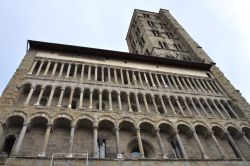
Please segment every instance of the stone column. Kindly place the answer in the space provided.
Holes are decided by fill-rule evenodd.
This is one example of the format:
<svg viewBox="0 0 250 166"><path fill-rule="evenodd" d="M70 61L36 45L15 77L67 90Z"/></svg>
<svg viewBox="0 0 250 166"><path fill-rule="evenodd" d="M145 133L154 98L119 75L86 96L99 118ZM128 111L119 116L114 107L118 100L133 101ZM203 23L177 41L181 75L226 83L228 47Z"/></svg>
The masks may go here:
<svg viewBox="0 0 250 166"><path fill-rule="evenodd" d="M68 78L69 78L70 71L71 69L71 65L73 64L69 64L68 67L67 72L65 77Z"/></svg>
<svg viewBox="0 0 250 166"><path fill-rule="evenodd" d="M246 143L249 149L250 149L250 142L248 138L246 137L245 132L242 132L242 136Z"/></svg>
<svg viewBox="0 0 250 166"><path fill-rule="evenodd" d="M167 88L168 87L162 75L160 75L162 81L165 88Z"/></svg>
<svg viewBox="0 0 250 166"><path fill-rule="evenodd" d="M75 64L74 74L74 78L77 78L77 76L78 64Z"/></svg>
<svg viewBox="0 0 250 166"><path fill-rule="evenodd" d="M109 111L112 111L113 110L112 101L112 93L113 92L109 91Z"/></svg>
<svg viewBox="0 0 250 166"><path fill-rule="evenodd" d="M102 67L101 70L101 81L104 82L104 67Z"/></svg>
<svg viewBox="0 0 250 166"><path fill-rule="evenodd" d="M138 98L138 94L135 94L135 98L138 111L139 112L141 112L140 105Z"/></svg>
<svg viewBox="0 0 250 166"><path fill-rule="evenodd" d="M28 74L32 74L34 70L37 63L37 60L34 60L34 62L29 72L28 73Z"/></svg>
<svg viewBox="0 0 250 166"><path fill-rule="evenodd" d="M95 73L94 80L97 81L98 79L97 80L98 76L98 68L99 67L95 66Z"/></svg>
<svg viewBox="0 0 250 166"><path fill-rule="evenodd" d="M206 91L201 84L199 79L195 79L195 80L199 86L202 91Z"/></svg>
<svg viewBox="0 0 250 166"><path fill-rule="evenodd" d="M118 92L118 99L119 111L122 111L122 107L121 100L120 92Z"/></svg>
<svg viewBox="0 0 250 166"><path fill-rule="evenodd" d="M183 116L186 116L183 110L177 97L175 97L176 102Z"/></svg>
<svg viewBox="0 0 250 166"><path fill-rule="evenodd" d="M198 136L199 135L197 135L195 130L193 130L193 134L196 141L200 150L202 153L202 158L205 159L209 159L209 157L206 153L203 146L202 145Z"/></svg>
<svg viewBox="0 0 250 166"><path fill-rule="evenodd" d="M205 113L207 117L208 115L208 114L202 104L199 99L197 99L200 106Z"/></svg>
<svg viewBox="0 0 250 166"><path fill-rule="evenodd" d="M57 107L61 107L61 105L64 93L65 89L63 86L61 89L60 97L59 95L59 100L57 106Z"/></svg>
<svg viewBox="0 0 250 166"><path fill-rule="evenodd" d="M186 78L187 82L191 88L191 90L195 90L195 89L189 79L191 78Z"/></svg>
<svg viewBox="0 0 250 166"><path fill-rule="evenodd" d="M184 99L184 103L190 115L192 116L192 112L189 107L185 98Z"/></svg>
<svg viewBox="0 0 250 166"><path fill-rule="evenodd" d="M117 159L119 159L123 158L122 153L121 155L120 142L119 127L116 127L115 129L116 133L115 131L116 137L116 147Z"/></svg>
<svg viewBox="0 0 250 166"><path fill-rule="evenodd" d="M232 147L236 153L238 158L244 159L243 158L243 156L235 142L231 136L230 133L226 133L226 137L229 142L231 143Z"/></svg>
<svg viewBox="0 0 250 166"><path fill-rule="evenodd" d="M182 77L180 77L180 78L184 85L187 90L189 90L189 88L184 78Z"/></svg>
<svg viewBox="0 0 250 166"><path fill-rule="evenodd" d="M176 89L179 89L177 84L176 81L175 81L173 76L171 75L169 75L171 80L172 80L173 83Z"/></svg>
<svg viewBox="0 0 250 166"><path fill-rule="evenodd" d="M216 115L208 102L207 99L204 99L205 102L210 111L213 115L213 116L217 116Z"/></svg>
<svg viewBox="0 0 250 166"><path fill-rule="evenodd" d="M211 91L202 79L201 78L201 84L206 88L204 89L208 92L212 92Z"/></svg>
<svg viewBox="0 0 250 166"><path fill-rule="evenodd" d="M215 84L215 85L219 90L223 95L224 93L224 91L223 90L217 82L218 81L215 81L211 82Z"/></svg>
<svg viewBox="0 0 250 166"><path fill-rule="evenodd" d="M184 159L188 159L188 157L184 147L181 140L179 135L179 131L178 130L175 132L175 136L180 146L181 152L184 158Z"/></svg>
<svg viewBox="0 0 250 166"><path fill-rule="evenodd" d="M226 100L225 103L226 101L226 104L230 110L236 118L237 119L239 119L239 117L229 104Z"/></svg>
<svg viewBox="0 0 250 166"><path fill-rule="evenodd" d="M28 105L32 96L35 89L35 85L33 83L31 87L31 88L24 104L24 105Z"/></svg>
<svg viewBox="0 0 250 166"><path fill-rule="evenodd" d="M204 82L213 93L216 93L214 89L213 89L207 80L204 80Z"/></svg>
<svg viewBox="0 0 250 166"><path fill-rule="evenodd" d="M126 70L126 75L128 84L130 85L131 84L129 74L128 70Z"/></svg>
<svg viewBox="0 0 250 166"><path fill-rule="evenodd" d="M145 72L144 74L144 78L147 85L148 87L149 85L149 83Z"/></svg>
<svg viewBox="0 0 250 166"><path fill-rule="evenodd" d="M2 122L0 122L0 143L2 143L2 142L4 138L3 139L4 129L4 123Z"/></svg>
<svg viewBox="0 0 250 166"><path fill-rule="evenodd" d="M59 73L58 77L62 77L63 70L65 63L62 63Z"/></svg>
<svg viewBox="0 0 250 166"><path fill-rule="evenodd" d="M138 72L138 75L141 86L144 87L142 79L141 74L142 73Z"/></svg>
<svg viewBox="0 0 250 166"><path fill-rule="evenodd" d="M89 64L88 69L88 81L92 80L91 79L91 66Z"/></svg>
<svg viewBox="0 0 250 166"><path fill-rule="evenodd" d="M225 118L221 111L220 110L217 105L214 101L215 100L211 99L212 103L216 109L217 111L223 119Z"/></svg>
<svg viewBox="0 0 250 166"><path fill-rule="evenodd" d="M120 69L121 81L122 84L124 84L123 72L122 69Z"/></svg>
<svg viewBox="0 0 250 166"><path fill-rule="evenodd" d="M157 83L157 85L159 88L162 87L161 85L157 74L154 75Z"/></svg>
<svg viewBox="0 0 250 166"><path fill-rule="evenodd" d="M225 113L227 114L228 118L232 118L229 114L227 110L225 109L224 104L223 106L219 100L218 103Z"/></svg>
<svg viewBox="0 0 250 166"><path fill-rule="evenodd" d="M137 81L134 71L132 71L132 75L133 81L136 86L138 85L137 82Z"/></svg>
<svg viewBox="0 0 250 166"><path fill-rule="evenodd" d="M73 106L71 105L72 103L74 91L74 88L72 86L71 89L69 100L68 108L71 108Z"/></svg>
<svg viewBox="0 0 250 166"><path fill-rule="evenodd" d="M42 87L41 88L37 101L34 105L39 106L40 104L40 102L42 98L42 96L44 92L45 87L44 86Z"/></svg>
<svg viewBox="0 0 250 166"><path fill-rule="evenodd" d="M168 111L167 110L164 102L162 96L158 96L160 97L160 101L163 108L165 114L167 114Z"/></svg>
<svg viewBox="0 0 250 166"><path fill-rule="evenodd" d="M128 94L127 92L127 98L129 110L129 112L133 112L131 105L130 96L129 92Z"/></svg>
<svg viewBox="0 0 250 166"><path fill-rule="evenodd" d="M118 83L117 74L116 70L118 70L114 68L114 73L115 83L117 84Z"/></svg>
<svg viewBox="0 0 250 166"><path fill-rule="evenodd" d="M93 130L93 156L94 158L98 158L98 145L97 141L98 131L98 127L99 126L95 125L93 127L94 132Z"/></svg>
<svg viewBox="0 0 250 166"><path fill-rule="evenodd" d="M26 132L27 128L29 124L30 123L24 123L21 131L19 135L19 137L16 145L14 150L14 154L15 156L18 155L19 152L21 147L22 142Z"/></svg>
<svg viewBox="0 0 250 166"><path fill-rule="evenodd" d="M193 88L196 89L199 91L201 91L201 90L196 83L193 78L190 78L191 81L195 87Z"/></svg>
<svg viewBox="0 0 250 166"><path fill-rule="evenodd" d="M145 158L144 153L143 145L142 142L140 133L140 129L136 129L137 134L137 138L139 147L139 151L140 151L141 158Z"/></svg>
<svg viewBox="0 0 250 166"><path fill-rule="evenodd" d="M176 76L176 79L182 90L184 90L184 88L180 81L178 76Z"/></svg>
<svg viewBox="0 0 250 166"><path fill-rule="evenodd" d="M102 108L102 91L100 89L99 94L99 109L101 112Z"/></svg>
<svg viewBox="0 0 250 166"><path fill-rule="evenodd" d="M93 90L91 88L90 93L89 105L89 109L92 109L93 108L92 104L93 96Z"/></svg>
<svg viewBox="0 0 250 166"><path fill-rule="evenodd" d="M108 69L108 82L111 82L111 78L110 67L106 68Z"/></svg>
<svg viewBox="0 0 250 166"><path fill-rule="evenodd" d="M72 124L70 134L69 147L69 157L72 157L73 147L74 140L75 126L73 125Z"/></svg>
<svg viewBox="0 0 250 166"><path fill-rule="evenodd" d="M143 97L144 103L147 113L151 112L149 110L148 104L146 98L146 96L143 92Z"/></svg>
<svg viewBox="0 0 250 166"><path fill-rule="evenodd" d="M157 114L159 114L159 112L155 101L155 97L153 93L151 96L154 108Z"/></svg>
<svg viewBox="0 0 250 166"><path fill-rule="evenodd" d="M171 82L170 81L169 77L167 76L169 75L165 75L165 76L167 80L167 81L172 89L174 88Z"/></svg>
<svg viewBox="0 0 250 166"><path fill-rule="evenodd" d="M41 59L41 63L36 74L37 75L39 75L41 71L42 67L44 63L43 59L42 61Z"/></svg>
<svg viewBox="0 0 250 166"><path fill-rule="evenodd" d="M167 99L170 106L175 116L176 115L177 115L173 105L172 104L171 99L170 101L170 97L167 96Z"/></svg>
<svg viewBox="0 0 250 166"><path fill-rule="evenodd" d="M80 97L79 101L80 99L79 104L79 108L82 109L83 107L83 99L84 89L83 87L80 91Z"/></svg>
<svg viewBox="0 0 250 166"><path fill-rule="evenodd" d="M167 159L168 158L164 148L160 134L159 130L160 131L159 129L156 129L155 133L156 131L156 134L158 141L161 153L163 159Z"/></svg>
<svg viewBox="0 0 250 166"><path fill-rule="evenodd" d="M222 147L217 140L215 136L213 131L210 131L210 134L212 138L215 143L218 150L220 154L222 159L225 159L225 154L224 156L225 153Z"/></svg>
<svg viewBox="0 0 250 166"><path fill-rule="evenodd" d="M58 65L58 62L55 62L53 68L51 75L52 76L54 76Z"/></svg>
<svg viewBox="0 0 250 166"><path fill-rule="evenodd" d="M47 75L49 69L51 64L51 61L48 61L48 63L44 72L43 75Z"/></svg>
<svg viewBox="0 0 250 166"><path fill-rule="evenodd" d="M190 99L192 105L199 117L200 115L201 117L201 115L194 102L193 103L193 99Z"/></svg>
<svg viewBox="0 0 250 166"><path fill-rule="evenodd" d="M47 127L45 135L43 144L42 149L42 151L39 155L39 157L45 157L46 156L46 152L48 143L51 130L52 126L52 124L47 124Z"/></svg>
<svg viewBox="0 0 250 166"><path fill-rule="evenodd" d="M82 63L81 76L80 80L83 80L84 74L85 65L83 64Z"/></svg>

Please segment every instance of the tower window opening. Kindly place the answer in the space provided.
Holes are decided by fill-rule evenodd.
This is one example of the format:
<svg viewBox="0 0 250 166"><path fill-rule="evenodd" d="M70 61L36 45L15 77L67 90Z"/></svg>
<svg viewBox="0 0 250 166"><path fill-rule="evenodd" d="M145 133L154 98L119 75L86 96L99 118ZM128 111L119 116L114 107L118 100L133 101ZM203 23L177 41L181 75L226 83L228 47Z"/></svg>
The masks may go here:
<svg viewBox="0 0 250 166"><path fill-rule="evenodd" d="M77 103L74 99L71 104L71 107L72 109L76 109L77 105Z"/></svg>
<svg viewBox="0 0 250 166"><path fill-rule="evenodd" d="M158 41L158 45L159 44L161 48L167 48L167 46L166 42L164 42Z"/></svg>
<svg viewBox="0 0 250 166"><path fill-rule="evenodd" d="M155 15L155 17L154 15L155 19L159 20L159 16Z"/></svg>
<svg viewBox="0 0 250 166"><path fill-rule="evenodd" d="M105 158L106 156L106 140L104 139L99 138L98 140L97 138L98 146L98 150L99 158Z"/></svg>
<svg viewBox="0 0 250 166"><path fill-rule="evenodd" d="M46 98L42 98L40 102L41 107L42 106L46 106L47 102L47 99Z"/></svg>
<svg viewBox="0 0 250 166"><path fill-rule="evenodd" d="M160 32L155 30L152 30L153 35L156 37L160 37Z"/></svg>
<svg viewBox="0 0 250 166"><path fill-rule="evenodd" d="M132 158L140 158L140 152L138 147L134 147L136 148L133 148L131 152Z"/></svg>
<svg viewBox="0 0 250 166"><path fill-rule="evenodd" d="M149 18L149 14L145 14L144 12L143 16L146 18Z"/></svg>
<svg viewBox="0 0 250 166"><path fill-rule="evenodd" d="M13 148L16 138L14 135L8 135L10 136L6 137L4 144L3 151L4 152L9 156Z"/></svg>
<svg viewBox="0 0 250 166"><path fill-rule="evenodd" d="M150 27L154 27L155 26L154 22L150 21L147 21L147 22Z"/></svg>
<svg viewBox="0 0 250 166"><path fill-rule="evenodd" d="M168 38L173 39L173 34L169 32L165 32L165 34L166 34Z"/></svg>

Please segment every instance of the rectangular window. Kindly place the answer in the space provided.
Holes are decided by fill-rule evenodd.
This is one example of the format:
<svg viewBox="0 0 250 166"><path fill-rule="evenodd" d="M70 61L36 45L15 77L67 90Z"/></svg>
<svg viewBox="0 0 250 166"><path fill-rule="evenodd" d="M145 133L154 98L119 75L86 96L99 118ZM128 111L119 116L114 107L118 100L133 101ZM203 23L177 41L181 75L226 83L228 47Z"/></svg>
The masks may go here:
<svg viewBox="0 0 250 166"><path fill-rule="evenodd" d="M143 15L145 18L149 18L149 15L144 13Z"/></svg>
<svg viewBox="0 0 250 166"><path fill-rule="evenodd" d="M154 27L155 26L154 22L150 21L147 21L147 22L150 27Z"/></svg>
<svg viewBox="0 0 250 166"><path fill-rule="evenodd" d="M153 35L156 37L160 37L160 32L155 30L152 30Z"/></svg>
<svg viewBox="0 0 250 166"><path fill-rule="evenodd" d="M168 38L173 39L174 37L172 33L170 32L165 32L165 34L166 34Z"/></svg>

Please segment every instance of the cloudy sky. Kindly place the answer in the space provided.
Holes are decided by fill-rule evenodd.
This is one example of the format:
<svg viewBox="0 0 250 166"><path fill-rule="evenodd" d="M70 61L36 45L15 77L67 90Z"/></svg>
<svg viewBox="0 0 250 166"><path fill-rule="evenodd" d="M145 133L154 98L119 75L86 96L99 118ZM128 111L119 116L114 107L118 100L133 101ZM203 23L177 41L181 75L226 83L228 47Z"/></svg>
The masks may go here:
<svg viewBox="0 0 250 166"><path fill-rule="evenodd" d="M1 94L25 54L27 39L91 47L122 51L128 52L125 40L125 38L134 8L158 12L160 8L168 9L188 32L203 48L225 74L236 88L240 90L244 97L250 102L250 21L249 17L250 13L250 0L69 0L2 0L0 7L0 92Z"/></svg>

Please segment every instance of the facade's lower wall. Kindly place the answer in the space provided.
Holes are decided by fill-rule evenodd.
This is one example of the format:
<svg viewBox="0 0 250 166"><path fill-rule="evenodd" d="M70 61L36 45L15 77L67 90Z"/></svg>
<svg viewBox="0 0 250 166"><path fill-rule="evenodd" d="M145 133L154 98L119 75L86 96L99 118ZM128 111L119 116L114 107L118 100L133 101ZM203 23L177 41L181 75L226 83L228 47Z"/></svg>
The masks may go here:
<svg viewBox="0 0 250 166"><path fill-rule="evenodd" d="M88 166L138 166L205 166L203 165L210 166L248 166L250 165L250 161L202 161L198 160L186 161L156 160L95 160L91 159L88 163ZM50 166L51 162L51 160L47 159L32 159L17 158L13 159L9 159L7 160L5 165L8 166ZM73 160L61 160L57 162L57 164L64 165L72 165L76 166L78 165L85 166L86 160L77 160L71 159Z"/></svg>

